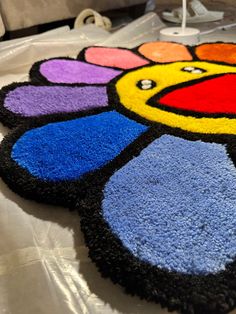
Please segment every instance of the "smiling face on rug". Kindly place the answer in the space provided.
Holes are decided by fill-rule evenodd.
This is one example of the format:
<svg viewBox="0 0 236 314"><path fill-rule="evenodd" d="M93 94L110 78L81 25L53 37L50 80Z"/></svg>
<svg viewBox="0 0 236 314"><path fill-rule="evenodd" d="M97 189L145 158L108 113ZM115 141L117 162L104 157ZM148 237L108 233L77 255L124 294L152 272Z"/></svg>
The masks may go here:
<svg viewBox="0 0 236 314"><path fill-rule="evenodd" d="M131 50L122 48L88 47L79 54L78 59L56 58L35 63L30 72L30 82L12 84L1 90L0 120L9 127L17 127L3 141L0 148L0 174L9 187L24 197L43 202L77 209L81 217L81 225L91 257L103 274L122 285L131 293L158 302L172 310L181 310L184 314L225 313L235 306L236 240L236 100L236 45L227 43L205 44L191 48L178 44L161 42L145 43Z"/></svg>
<svg viewBox="0 0 236 314"><path fill-rule="evenodd" d="M228 120L226 125L225 119L215 119L215 117L210 117L212 114L226 116L232 114L236 114L235 97L233 90L228 93L225 91L234 89L236 82L236 67L205 62L196 61L188 62L177 62L168 64L154 65L148 66L123 74L115 83L115 91L119 97L120 105L132 112L152 122L158 122L173 127L177 127L187 131L203 133L231 133L235 134L236 129L235 120ZM196 119L196 117L201 117L201 119Z"/></svg>

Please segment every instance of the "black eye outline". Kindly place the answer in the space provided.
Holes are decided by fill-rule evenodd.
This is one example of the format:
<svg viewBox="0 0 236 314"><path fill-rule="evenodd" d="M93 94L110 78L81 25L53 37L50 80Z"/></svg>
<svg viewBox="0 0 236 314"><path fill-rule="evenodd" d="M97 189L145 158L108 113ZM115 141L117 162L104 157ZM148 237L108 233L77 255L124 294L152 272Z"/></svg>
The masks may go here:
<svg viewBox="0 0 236 314"><path fill-rule="evenodd" d="M183 68L182 67L181 71L190 73L191 74L202 74L206 72L207 72L207 70L200 68L192 66L187 66ZM195 71L200 71L198 72L193 72Z"/></svg>
<svg viewBox="0 0 236 314"><path fill-rule="evenodd" d="M136 85L138 88L145 91L145 90L149 90L154 88L158 85L157 84L155 81L148 79L142 79L144 80L139 80ZM147 83L150 82L150 84Z"/></svg>

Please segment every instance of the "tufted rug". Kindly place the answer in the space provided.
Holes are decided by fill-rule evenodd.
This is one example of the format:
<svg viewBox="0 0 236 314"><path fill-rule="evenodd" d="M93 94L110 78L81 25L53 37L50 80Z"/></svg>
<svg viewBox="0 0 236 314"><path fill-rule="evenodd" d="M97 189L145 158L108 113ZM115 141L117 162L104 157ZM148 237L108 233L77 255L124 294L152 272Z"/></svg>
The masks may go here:
<svg viewBox="0 0 236 314"><path fill-rule="evenodd" d="M95 262L102 275L123 286L126 292L159 303L164 307L187 314L226 314L236 306L236 96L236 45L229 43L207 43L192 48L175 43L151 42L132 49L101 47L87 47L75 58L55 58L38 62L32 66L29 82L16 83L3 87L0 93L0 122L13 129L4 139L0 148L0 175L12 190L26 198L78 210L81 220L81 226L91 259Z"/></svg>

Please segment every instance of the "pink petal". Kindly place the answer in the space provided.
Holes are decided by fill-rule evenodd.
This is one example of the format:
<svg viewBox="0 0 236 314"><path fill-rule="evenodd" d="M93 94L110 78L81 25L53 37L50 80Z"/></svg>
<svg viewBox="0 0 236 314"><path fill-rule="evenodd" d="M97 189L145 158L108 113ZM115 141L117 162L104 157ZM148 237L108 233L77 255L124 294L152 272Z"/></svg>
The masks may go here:
<svg viewBox="0 0 236 314"><path fill-rule="evenodd" d="M104 66L110 67L114 67L122 69L129 69L134 68L145 65L149 63L148 61L129 50L120 48L97 47L91 47L86 49L85 54L85 60L91 63Z"/></svg>

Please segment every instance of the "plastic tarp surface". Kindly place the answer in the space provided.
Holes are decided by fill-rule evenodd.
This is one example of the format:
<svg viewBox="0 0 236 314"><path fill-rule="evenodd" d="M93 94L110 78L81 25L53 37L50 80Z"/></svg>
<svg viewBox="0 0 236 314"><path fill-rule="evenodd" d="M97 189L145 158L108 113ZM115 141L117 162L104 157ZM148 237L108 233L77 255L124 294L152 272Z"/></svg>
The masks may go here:
<svg viewBox="0 0 236 314"><path fill-rule="evenodd" d="M88 256L88 252L85 246L79 224L79 215L75 212L70 212L64 208L43 205L23 199L14 193L1 181L0 186L0 314L78 314L82 313L103 314L145 314L164 314L168 312L156 305L125 294L120 286L115 285L108 279L103 279ZM78 30L71 30L67 27L54 30L44 34L0 43L0 85L4 86L15 81L19 82L28 80L28 71L33 63L42 59L60 56L66 56L75 57L82 48L91 45L98 45L132 47L146 41L157 40L159 29L161 25L155 14L151 13L113 34L107 32L94 26L87 26ZM215 38L203 37L203 41L226 39L220 33L211 35ZM1 138L10 131L0 125ZM228 41L236 40L235 32Z"/></svg>

